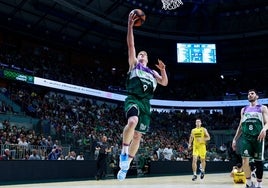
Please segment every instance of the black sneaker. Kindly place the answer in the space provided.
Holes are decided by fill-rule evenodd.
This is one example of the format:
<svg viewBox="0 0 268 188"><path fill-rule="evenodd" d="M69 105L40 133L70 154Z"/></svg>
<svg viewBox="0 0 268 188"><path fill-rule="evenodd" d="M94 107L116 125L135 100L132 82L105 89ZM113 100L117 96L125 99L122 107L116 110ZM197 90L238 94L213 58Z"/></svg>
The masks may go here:
<svg viewBox="0 0 268 188"><path fill-rule="evenodd" d="M200 179L203 179L205 174L203 174L205 173L201 171L200 175Z"/></svg>
<svg viewBox="0 0 268 188"><path fill-rule="evenodd" d="M197 179L197 175L193 175L192 180L192 181L196 181Z"/></svg>

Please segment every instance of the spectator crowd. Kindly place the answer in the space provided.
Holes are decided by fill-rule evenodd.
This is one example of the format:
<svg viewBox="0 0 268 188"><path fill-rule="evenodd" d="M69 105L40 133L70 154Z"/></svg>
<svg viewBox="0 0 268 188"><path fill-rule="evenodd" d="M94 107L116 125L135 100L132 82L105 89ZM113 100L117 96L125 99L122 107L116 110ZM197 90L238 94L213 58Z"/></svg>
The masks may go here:
<svg viewBox="0 0 268 188"><path fill-rule="evenodd" d="M26 160L73 160L96 159L98 154L95 150L95 146L104 134L108 137L109 144L113 146L111 154L111 166L115 165L122 137L121 133L126 121L123 109L123 104L119 102L102 101L96 98L79 95L75 96L71 94L14 81L7 80L0 78L4 86L1 91L2 95L20 106L22 110L27 116L39 119L38 123L30 128L20 127L15 123L8 120L3 121L0 127L1 160L15 159ZM111 71L111 66L104 66L107 60L100 57L89 58L90 67L86 64L68 63L66 54L52 50L47 47L31 47L24 49L5 44L0 44L0 56L1 70L10 69L40 77L101 90L113 89L117 88L116 92L124 92L125 73L120 69ZM185 110L179 110L169 109L160 111L155 109L152 113L152 118L150 132L143 137L139 153L135 160L144 173L148 173L149 162L156 160L166 161L173 160L180 161L191 160L191 153L188 149L189 132L194 126L194 121L198 116L209 131L216 130L235 130L239 120L239 114L231 110L231 113L201 110L191 114ZM200 84L188 81L177 87L171 83L170 89L165 90L165 99L189 100L207 96L211 98L218 99L227 92L237 92L232 85L225 84L228 88L217 85L217 80L205 80ZM214 161L231 160L234 156L227 139L217 146L212 140L208 145L208 153L207 160ZM17 115L12 105L1 99L0 104L0 113ZM163 88L159 88L160 92L156 94L156 98L163 98ZM204 89L210 87L210 91ZM207 92L199 92L200 89Z"/></svg>

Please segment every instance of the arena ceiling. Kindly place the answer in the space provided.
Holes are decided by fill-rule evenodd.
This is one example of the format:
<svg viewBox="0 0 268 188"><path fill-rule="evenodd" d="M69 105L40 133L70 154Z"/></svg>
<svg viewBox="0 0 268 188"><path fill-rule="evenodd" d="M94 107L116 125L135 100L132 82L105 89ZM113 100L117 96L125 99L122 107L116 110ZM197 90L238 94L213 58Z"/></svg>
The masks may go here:
<svg viewBox="0 0 268 188"><path fill-rule="evenodd" d="M218 55L224 57L236 54L243 56L243 59L248 59L249 52L257 53L257 57L264 56L263 49L267 49L268 23L268 0L183 0L183 6L173 10L163 10L161 0L62 0L0 0L0 27L4 30L8 31L10 30L27 34L32 36L60 42L69 43L74 46L85 46L92 49L106 49L111 52L124 50L126 53L126 38L127 20L129 12L135 8L141 8L146 14L146 21L142 27L135 29L136 40L142 47L151 49L152 53L162 56L166 53L170 56L173 55L165 51L172 51L174 42L181 41L212 41L220 44L220 50L224 51ZM236 50L231 49L230 45L234 46ZM233 44L228 41L235 41ZM253 59L256 56L249 56Z"/></svg>

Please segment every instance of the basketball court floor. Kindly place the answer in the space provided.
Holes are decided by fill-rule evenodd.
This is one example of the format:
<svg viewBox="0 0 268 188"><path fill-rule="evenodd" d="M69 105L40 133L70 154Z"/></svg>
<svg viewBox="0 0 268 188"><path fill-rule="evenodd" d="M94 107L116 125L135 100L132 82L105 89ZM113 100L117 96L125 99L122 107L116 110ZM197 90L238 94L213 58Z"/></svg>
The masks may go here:
<svg viewBox="0 0 268 188"><path fill-rule="evenodd" d="M198 180L194 182L191 180L192 176L190 175L167 176L153 177L149 177L129 178L122 182L115 179L111 179L96 181L97 180L77 181L57 182L49 183L22 184L0 186L3 188L24 188L28 187L35 188L91 188L103 188L107 187L112 188L177 188L181 187L186 188L188 187L195 188L243 188L246 186L243 184L234 184L228 173L222 173L220 174L207 174L203 180L198 179ZM268 187L268 174L267 170L264 174L263 184L263 188Z"/></svg>

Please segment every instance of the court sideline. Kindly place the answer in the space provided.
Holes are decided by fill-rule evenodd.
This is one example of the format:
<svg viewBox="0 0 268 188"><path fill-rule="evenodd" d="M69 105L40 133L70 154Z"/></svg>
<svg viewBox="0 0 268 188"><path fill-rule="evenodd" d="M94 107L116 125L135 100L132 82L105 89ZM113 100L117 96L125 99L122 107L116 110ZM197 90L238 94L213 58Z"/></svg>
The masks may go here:
<svg viewBox="0 0 268 188"><path fill-rule="evenodd" d="M130 178L124 181L120 182L115 179L111 179L98 181L94 180L80 181L56 182L50 183L40 183L28 184L6 185L0 187L2 188L24 188L28 187L35 188L55 188L53 187L62 188L71 188L69 187L76 188L101 188L105 187L118 188L164 188L162 187L169 188L187 187L196 188L216 188L214 187L221 188L243 188L246 186L242 184L234 184L228 173L223 173L219 174L206 174L204 181L199 179L194 182L191 179L192 175L163 176L157 177ZM268 171L264 172L263 188L268 186Z"/></svg>

